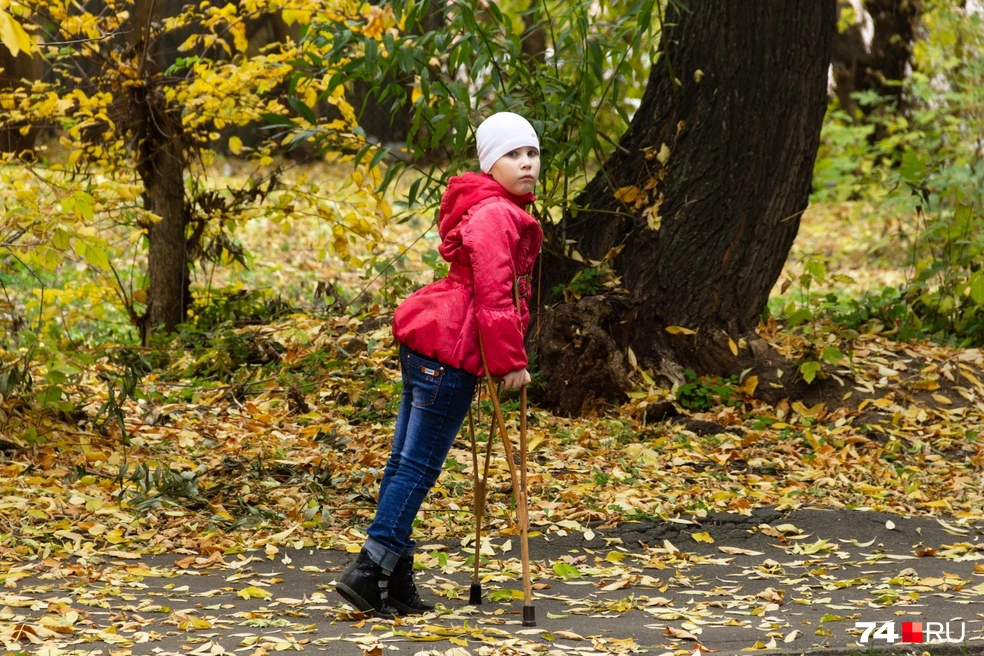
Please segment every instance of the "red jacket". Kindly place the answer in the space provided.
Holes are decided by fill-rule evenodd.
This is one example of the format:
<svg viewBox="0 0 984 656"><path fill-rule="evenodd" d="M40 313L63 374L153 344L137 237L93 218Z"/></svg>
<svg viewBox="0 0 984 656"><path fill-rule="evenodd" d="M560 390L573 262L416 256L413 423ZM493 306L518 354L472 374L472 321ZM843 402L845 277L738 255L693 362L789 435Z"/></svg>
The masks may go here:
<svg viewBox="0 0 984 656"><path fill-rule="evenodd" d="M528 363L523 336L529 324L528 280L518 281L521 293L520 311L515 307L513 287L517 277L531 274L542 240L542 231L537 221L522 208L534 200L533 194L521 197L512 195L488 174L467 173L451 179L442 197L438 223L442 242L439 250L443 258L450 263L449 275L416 291L397 308L393 321L393 333L396 340L423 355L476 375L484 375L478 337L481 333L490 373L495 377L523 369Z"/></svg>

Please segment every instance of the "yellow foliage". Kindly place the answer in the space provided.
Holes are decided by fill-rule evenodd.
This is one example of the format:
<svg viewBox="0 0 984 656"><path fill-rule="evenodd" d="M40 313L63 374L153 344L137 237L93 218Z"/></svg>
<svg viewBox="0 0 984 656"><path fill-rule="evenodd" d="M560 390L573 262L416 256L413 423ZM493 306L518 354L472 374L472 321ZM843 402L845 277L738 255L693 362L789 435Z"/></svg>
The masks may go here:
<svg viewBox="0 0 984 656"><path fill-rule="evenodd" d="M34 45L30 36L16 19L15 19L4 10L0 10L0 42L15 56L21 52L32 53L34 50Z"/></svg>
<svg viewBox="0 0 984 656"><path fill-rule="evenodd" d="M147 302L147 290L119 273L139 267L126 276L139 276L147 246L147 227L158 218L144 207L144 189L138 164L137 112L130 111L134 90L152 89L168 120L180 121L182 136L192 152L189 166L199 188L220 187L226 182L208 170L217 157L212 148L228 143L228 151L250 162L259 180L277 165L276 143L251 143L247 148L240 137L222 133L229 128L262 125L267 114L289 117L303 129L317 129L351 154L367 144L356 132L356 115L341 86L329 89L330 70L322 77L308 77L297 87L297 97L311 109L326 101L336 109L329 120L318 117L313 125L288 105L282 91L296 61L327 61L331 40L277 43L251 50L244 20L277 13L288 23L314 25L340 20L376 38L398 28L391 9L348 0L250 0L189 3L180 13L163 20L163 32L181 29L189 33L181 48L183 61L165 73L142 65L139 52L126 45L135 0L118 0L101 14L53 0L26 0L17 4L19 14L0 9L0 42L12 51L36 49L57 66L55 75L0 91L0 126L27 131L34 125L56 126L58 147L27 169L24 165L0 167L0 186L6 194L0 220L0 233L21 235L17 241L0 246L0 253L13 254L22 265L45 271L70 270L72 282L32 299L33 309L56 323L67 319L55 314L55 305L82 320L117 314L124 299ZM220 218L229 233L247 221L263 218L276 222L278 230L291 231L298 217L319 217L326 227L323 241L315 247L348 259L354 239L381 241L380 228L393 211L375 192L383 172L362 164L344 186L307 180L286 190L272 189L262 206L245 206ZM34 44L24 27L34 13L51 17L51 44ZM82 60L99 61L98 72L82 81L74 77ZM278 140L284 136L271 131L256 134ZM209 224L205 234L212 237L220 228ZM286 144L297 138L287 129ZM228 261L229 253L219 253L219 260Z"/></svg>

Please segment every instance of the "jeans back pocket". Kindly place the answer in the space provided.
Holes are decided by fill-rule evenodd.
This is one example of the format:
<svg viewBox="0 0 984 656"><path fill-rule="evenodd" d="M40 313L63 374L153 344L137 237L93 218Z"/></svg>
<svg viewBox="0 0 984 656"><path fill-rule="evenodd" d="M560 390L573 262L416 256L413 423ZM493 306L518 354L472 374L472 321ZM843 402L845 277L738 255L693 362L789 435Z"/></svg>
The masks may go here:
<svg viewBox="0 0 984 656"><path fill-rule="evenodd" d="M439 362L419 356L413 353L407 353L407 361L408 377L413 387L412 391L413 405L417 407L426 407L432 405L436 400L446 372L446 367Z"/></svg>

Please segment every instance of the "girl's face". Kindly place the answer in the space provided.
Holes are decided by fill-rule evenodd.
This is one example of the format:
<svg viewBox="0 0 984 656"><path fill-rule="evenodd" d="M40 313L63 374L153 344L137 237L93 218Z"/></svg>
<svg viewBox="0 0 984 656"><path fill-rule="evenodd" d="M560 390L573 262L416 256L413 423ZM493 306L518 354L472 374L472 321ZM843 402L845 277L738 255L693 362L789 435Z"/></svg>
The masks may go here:
<svg viewBox="0 0 984 656"><path fill-rule="evenodd" d="M537 182L540 170L540 155L537 148L530 146L513 150L505 154L496 161L489 172L492 177L508 191L514 195L521 196L532 192Z"/></svg>

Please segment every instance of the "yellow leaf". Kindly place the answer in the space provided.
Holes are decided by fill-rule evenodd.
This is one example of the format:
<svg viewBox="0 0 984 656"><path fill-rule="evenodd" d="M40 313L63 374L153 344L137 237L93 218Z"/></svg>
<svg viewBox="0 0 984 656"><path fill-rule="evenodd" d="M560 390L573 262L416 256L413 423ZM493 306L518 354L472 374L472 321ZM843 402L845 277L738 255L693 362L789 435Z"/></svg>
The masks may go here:
<svg viewBox="0 0 984 656"><path fill-rule="evenodd" d="M748 376L738 390L741 393L746 396L751 396L755 393L759 380L757 376L751 375L753 376Z"/></svg>
<svg viewBox="0 0 984 656"><path fill-rule="evenodd" d="M932 398L939 403L947 405L952 404L952 401L947 397L941 394L933 393Z"/></svg>
<svg viewBox="0 0 984 656"><path fill-rule="evenodd" d="M232 136L229 140L228 145L229 149L233 154L238 155L241 153L243 145L241 139L236 136Z"/></svg>
<svg viewBox="0 0 984 656"><path fill-rule="evenodd" d="M748 648L743 648L742 651L746 651L763 650L767 648L765 644L760 641L756 641L752 647Z"/></svg>
<svg viewBox="0 0 984 656"><path fill-rule="evenodd" d="M231 28L234 44L237 50L244 53L248 48L248 40L246 34L246 27L245 22L240 21L232 25Z"/></svg>
<svg viewBox="0 0 984 656"><path fill-rule="evenodd" d="M192 34L177 48L178 52L185 52L193 49L201 38L201 35L197 34Z"/></svg>
<svg viewBox="0 0 984 656"><path fill-rule="evenodd" d="M661 202L659 201L652 206L643 211L643 217L646 218L648 228L657 232L661 227L662 219L659 214L659 210L661 206Z"/></svg>
<svg viewBox="0 0 984 656"><path fill-rule="evenodd" d="M691 535L692 539L697 542L703 543L714 544L714 539L710 536L708 532L699 532Z"/></svg>
<svg viewBox="0 0 984 656"><path fill-rule="evenodd" d="M729 337L728 341L729 343L729 348L734 356L738 357L738 345Z"/></svg>
<svg viewBox="0 0 984 656"><path fill-rule="evenodd" d="M660 164L665 165L670 156L670 150L664 142L659 152L656 157Z"/></svg>
<svg viewBox="0 0 984 656"><path fill-rule="evenodd" d="M743 555L758 556L763 555L763 552L750 550L736 547L726 546L722 546L718 548L722 552L731 555Z"/></svg>
<svg viewBox="0 0 984 656"><path fill-rule="evenodd" d="M697 636L688 631L671 626L667 626L663 631L663 635L681 639L686 639L695 641L699 640Z"/></svg>
<svg viewBox="0 0 984 656"><path fill-rule="evenodd" d="M267 599L273 596L271 592L255 586L250 586L237 592L237 596L247 600L252 598Z"/></svg>
<svg viewBox="0 0 984 656"><path fill-rule="evenodd" d="M22 51L29 54L33 51L34 45L30 36L18 22L11 16L6 11L0 10L0 40L8 49L12 55L16 56Z"/></svg>
<svg viewBox="0 0 984 656"><path fill-rule="evenodd" d="M282 18L287 25L290 25L296 22L302 25L309 23L311 19L311 11L295 10L284 9L282 13Z"/></svg>
<svg viewBox="0 0 984 656"><path fill-rule="evenodd" d="M960 372L962 376L968 380L973 383L979 388L984 387L979 379L978 379L971 373L961 370Z"/></svg>
<svg viewBox="0 0 984 656"><path fill-rule="evenodd" d="M675 335L692 335L696 334L696 331L684 327L678 326L667 326L665 330L669 333Z"/></svg>
<svg viewBox="0 0 984 656"><path fill-rule="evenodd" d="M461 638L453 636L448 638L450 643L458 646L467 647L469 643L466 639Z"/></svg>
<svg viewBox="0 0 984 656"><path fill-rule="evenodd" d="M626 186L618 189L615 194L615 199L627 204L635 201L639 194L639 188L635 186Z"/></svg>
<svg viewBox="0 0 984 656"><path fill-rule="evenodd" d="M190 629L195 630L202 630L211 628L212 624L208 620L198 617L190 617L190 618L180 623L179 628L186 631Z"/></svg>

